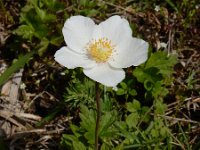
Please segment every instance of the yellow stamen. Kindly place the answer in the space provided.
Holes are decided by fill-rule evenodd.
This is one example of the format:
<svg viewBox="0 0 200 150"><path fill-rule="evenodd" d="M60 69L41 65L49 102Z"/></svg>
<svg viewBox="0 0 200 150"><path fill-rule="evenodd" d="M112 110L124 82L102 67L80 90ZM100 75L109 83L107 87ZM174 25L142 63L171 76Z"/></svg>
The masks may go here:
<svg viewBox="0 0 200 150"><path fill-rule="evenodd" d="M106 38L100 38L100 39L92 41L88 44L87 49L89 57L94 60L98 63L102 63L107 62L110 57L112 54L114 50L114 46L110 43L112 42L110 41Z"/></svg>

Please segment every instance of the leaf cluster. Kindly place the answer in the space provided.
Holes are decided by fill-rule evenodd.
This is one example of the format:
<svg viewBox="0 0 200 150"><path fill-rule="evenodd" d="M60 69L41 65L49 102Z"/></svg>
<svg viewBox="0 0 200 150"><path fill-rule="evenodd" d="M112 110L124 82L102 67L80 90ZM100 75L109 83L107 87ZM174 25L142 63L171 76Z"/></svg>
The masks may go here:
<svg viewBox="0 0 200 150"><path fill-rule="evenodd" d="M20 23L21 25L15 30L13 32L18 35L31 42L38 43L38 52L41 56L44 53L50 44L52 45L59 46L63 40L62 35L60 30L62 27L63 22L59 22L60 20L58 15L57 15L59 11L64 9L64 5L58 1L52 0L43 0L45 1L37 0L28 0L26 5L22 8L20 15Z"/></svg>
<svg viewBox="0 0 200 150"><path fill-rule="evenodd" d="M139 82L143 84L147 92L146 91L146 96L152 96L156 99L158 99L160 97L162 98L168 94L167 86L172 84L173 80L172 76L173 70L173 66L176 64L177 60L176 55L168 55L167 52L163 51L159 51L155 53L152 53L149 58L145 64L139 67L138 67L133 71L133 75L136 77Z"/></svg>

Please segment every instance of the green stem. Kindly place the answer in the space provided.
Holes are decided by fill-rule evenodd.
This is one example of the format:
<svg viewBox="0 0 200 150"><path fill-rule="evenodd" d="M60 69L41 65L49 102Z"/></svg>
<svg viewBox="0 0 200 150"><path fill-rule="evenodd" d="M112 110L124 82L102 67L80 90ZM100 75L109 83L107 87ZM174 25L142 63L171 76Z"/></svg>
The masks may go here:
<svg viewBox="0 0 200 150"><path fill-rule="evenodd" d="M98 150L99 149L98 144L99 146L99 130L100 118L101 114L100 105L100 96L99 83L96 82L95 85L95 90L96 94L95 92L96 96L95 94L96 105L96 109L97 113L96 111L97 116L96 121L95 136L95 149L93 150Z"/></svg>

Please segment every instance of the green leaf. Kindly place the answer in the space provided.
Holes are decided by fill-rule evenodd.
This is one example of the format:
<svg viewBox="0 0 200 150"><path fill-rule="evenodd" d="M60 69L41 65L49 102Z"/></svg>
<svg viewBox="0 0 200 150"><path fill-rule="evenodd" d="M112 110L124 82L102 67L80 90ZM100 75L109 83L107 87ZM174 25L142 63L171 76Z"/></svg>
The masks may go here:
<svg viewBox="0 0 200 150"><path fill-rule="evenodd" d="M140 110L141 106L139 101L135 100L131 103L131 102L126 103L127 109L129 112L138 112L136 111Z"/></svg>
<svg viewBox="0 0 200 150"><path fill-rule="evenodd" d="M141 109L141 114L140 115L141 117L144 122L149 122L149 121L151 118L150 114L147 112L150 112L150 108L146 106L143 106Z"/></svg>
<svg viewBox="0 0 200 150"><path fill-rule="evenodd" d="M160 69L165 66L167 58L167 53L163 51L159 51L155 53L152 53L145 66L145 68L156 67L156 68L160 68Z"/></svg>
<svg viewBox="0 0 200 150"><path fill-rule="evenodd" d="M95 132L91 130L87 132L84 134L84 135L87 140L88 143L93 144L95 143Z"/></svg>
<svg viewBox="0 0 200 150"><path fill-rule="evenodd" d="M167 3L177 12L178 12L178 10L174 3L170 0L166 0Z"/></svg>
<svg viewBox="0 0 200 150"><path fill-rule="evenodd" d="M155 102L155 114L159 114L164 115L167 108L167 105L165 104L160 100L159 100Z"/></svg>
<svg viewBox="0 0 200 150"><path fill-rule="evenodd" d="M133 75L137 78L137 80L142 83L145 81L146 77L144 73L142 68L138 67L133 71Z"/></svg>
<svg viewBox="0 0 200 150"><path fill-rule="evenodd" d="M77 126L73 124L70 124L70 128L75 136L78 138L81 136L78 132L80 128Z"/></svg>
<svg viewBox="0 0 200 150"><path fill-rule="evenodd" d="M160 130L160 135L163 137L167 137L169 132L168 130L170 130L166 127L162 127Z"/></svg>
<svg viewBox="0 0 200 150"><path fill-rule="evenodd" d="M96 115L94 111L93 110L89 110L86 106L82 105L81 106L81 114L80 112L81 123L80 123L82 128L84 128L87 132L86 131L85 136L89 143L94 144L95 134L95 126L96 122L95 118L96 120Z"/></svg>
<svg viewBox="0 0 200 150"><path fill-rule="evenodd" d="M44 22L47 23L55 22L57 18L56 15L52 14L48 14L49 13L47 12L44 13L48 13L46 14L45 15L43 19Z"/></svg>
<svg viewBox="0 0 200 150"><path fill-rule="evenodd" d="M20 57L19 58L19 59L8 68L0 77L0 86L9 79L10 76L21 68L24 67L24 66L30 59L35 52L31 52L25 55Z"/></svg>
<svg viewBox="0 0 200 150"><path fill-rule="evenodd" d="M118 95L122 95L126 94L126 91L124 89L120 88L118 88L116 94Z"/></svg>
<svg viewBox="0 0 200 150"><path fill-rule="evenodd" d="M116 128L121 132L119 133L123 133L121 135L126 138L130 140L131 139L133 139L138 138L136 136L131 133L132 132L127 131L127 126L126 122L117 122L114 124Z"/></svg>
<svg viewBox="0 0 200 150"><path fill-rule="evenodd" d="M93 17L97 15L99 12L99 11L95 9L92 9L88 11L88 15L89 17Z"/></svg>
<svg viewBox="0 0 200 150"><path fill-rule="evenodd" d="M36 32L35 31L34 36L40 39L41 41L43 38L47 38L47 36L49 32L48 26L47 26L44 24L39 23L37 24L33 24L34 28ZM38 25L39 24L41 25Z"/></svg>
<svg viewBox="0 0 200 150"><path fill-rule="evenodd" d="M113 132L109 132L113 129L111 129L114 122L115 122L116 118L116 112L106 112L101 118L99 133L99 135L103 137L104 136L108 136L112 134L109 134Z"/></svg>
<svg viewBox="0 0 200 150"><path fill-rule="evenodd" d="M74 150L86 150L86 148L84 144L78 141L72 141Z"/></svg>
<svg viewBox="0 0 200 150"><path fill-rule="evenodd" d="M144 86L147 91L149 91L153 88L154 84L150 81L149 80L145 80L144 82Z"/></svg>
<svg viewBox="0 0 200 150"><path fill-rule="evenodd" d="M49 41L45 38L43 38L40 43L38 47L39 47L38 49L38 53L41 57L42 56L48 47L49 43Z"/></svg>
<svg viewBox="0 0 200 150"><path fill-rule="evenodd" d="M132 96L136 96L137 95L137 91L134 89L132 89L127 92Z"/></svg>
<svg viewBox="0 0 200 150"><path fill-rule="evenodd" d="M159 71L159 72L164 75L170 75L172 73L173 69L172 67L176 64L177 60L177 59L176 55L168 55L167 52L163 51L158 51L158 52L151 54L151 55L147 62L145 66L145 69L154 67L160 70Z"/></svg>
<svg viewBox="0 0 200 150"><path fill-rule="evenodd" d="M134 127L136 127L139 121L139 117L140 118L138 113L136 112L134 113L132 113L129 115L128 116L126 119L126 122L129 127L129 128Z"/></svg>
<svg viewBox="0 0 200 150"><path fill-rule="evenodd" d="M62 2L61 4L60 1L52 0L43 0L43 1L47 7L48 8L55 11L62 10L65 8L65 7Z"/></svg>
<svg viewBox="0 0 200 150"><path fill-rule="evenodd" d="M158 69L154 67L149 68L145 69L142 69L138 67L138 68L135 69L133 73L133 74L137 79L139 82L144 83L145 81L146 80L147 80L153 83L157 81L160 81L162 79L162 75L160 74L159 73L159 69Z"/></svg>
<svg viewBox="0 0 200 150"><path fill-rule="evenodd" d="M53 36L50 41L51 44L56 46L60 46L63 41L63 36Z"/></svg>
<svg viewBox="0 0 200 150"><path fill-rule="evenodd" d="M110 148L107 144L103 143L100 150L110 150Z"/></svg>
<svg viewBox="0 0 200 150"><path fill-rule="evenodd" d="M159 131L155 129L152 129L150 134L151 134L152 137L159 137Z"/></svg>
<svg viewBox="0 0 200 150"><path fill-rule="evenodd" d="M159 81L155 83L153 89L152 90L152 94L155 98L162 97L166 96L168 93L168 89L166 87L162 86L162 82L160 81Z"/></svg>
<svg viewBox="0 0 200 150"><path fill-rule="evenodd" d="M15 31L14 29L13 33L23 37L25 39L33 40L32 39L32 38L34 35L35 31L33 27L29 25L23 25L19 26Z"/></svg>
<svg viewBox="0 0 200 150"><path fill-rule="evenodd" d="M46 17L46 11L43 10L37 7L36 6L36 11L38 16L40 17L43 22Z"/></svg>
<svg viewBox="0 0 200 150"><path fill-rule="evenodd" d="M43 3L39 3L37 0L33 0L29 2L34 6L34 7L37 14L37 16L39 16L42 21L44 21L47 15L46 11L40 8L41 6L42 8Z"/></svg>
<svg viewBox="0 0 200 150"><path fill-rule="evenodd" d="M120 84L123 89L127 89L128 88L125 82L121 82Z"/></svg>
<svg viewBox="0 0 200 150"><path fill-rule="evenodd" d="M95 117L96 119L94 111L93 110L89 110L86 106L82 105L80 107L81 111L80 115L81 121L81 126L88 131L89 131L93 129L94 130L96 120L95 121Z"/></svg>
<svg viewBox="0 0 200 150"><path fill-rule="evenodd" d="M40 127L46 123L54 119L60 111L62 111L65 105L64 106L61 102L57 107L56 105L56 108L51 111L53 112L51 112L46 116L39 122L36 124L36 127Z"/></svg>
<svg viewBox="0 0 200 150"><path fill-rule="evenodd" d="M62 143L64 143L68 146L66 147L70 147L70 149L77 150L86 150L86 147L85 146L76 136L72 135L64 134L62 138Z"/></svg>

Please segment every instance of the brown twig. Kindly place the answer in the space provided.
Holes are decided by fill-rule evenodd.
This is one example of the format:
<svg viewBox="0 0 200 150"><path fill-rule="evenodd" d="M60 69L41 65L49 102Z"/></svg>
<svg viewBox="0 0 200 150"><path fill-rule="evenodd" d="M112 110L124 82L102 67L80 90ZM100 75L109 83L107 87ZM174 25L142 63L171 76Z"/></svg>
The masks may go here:
<svg viewBox="0 0 200 150"><path fill-rule="evenodd" d="M116 5L112 3L105 1L100 0L100 2L104 3L105 4L116 8L124 11L130 14L135 15L135 13L127 8L125 8L119 5Z"/></svg>
<svg viewBox="0 0 200 150"><path fill-rule="evenodd" d="M184 122L189 123L200 124L200 122L188 119L183 119L185 118L181 119L183 118L179 118L168 116L162 115L158 115L156 116L162 117L168 120L173 121L171 120L178 122Z"/></svg>

